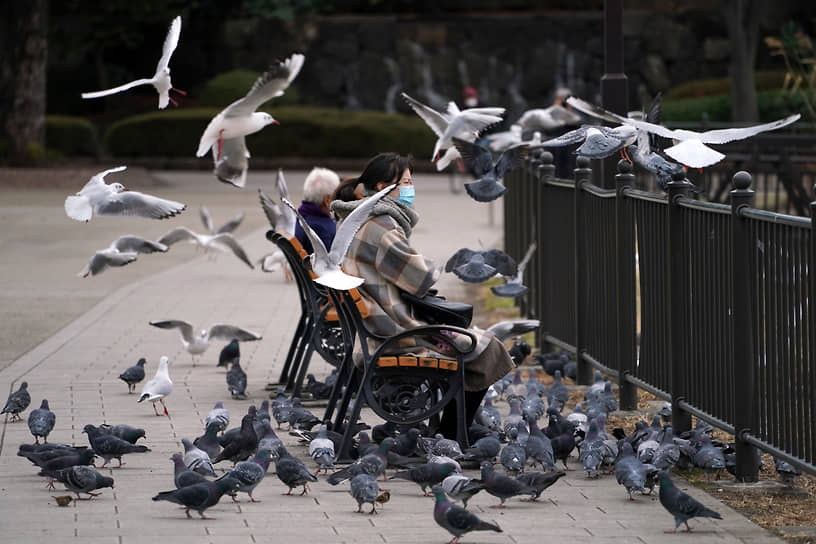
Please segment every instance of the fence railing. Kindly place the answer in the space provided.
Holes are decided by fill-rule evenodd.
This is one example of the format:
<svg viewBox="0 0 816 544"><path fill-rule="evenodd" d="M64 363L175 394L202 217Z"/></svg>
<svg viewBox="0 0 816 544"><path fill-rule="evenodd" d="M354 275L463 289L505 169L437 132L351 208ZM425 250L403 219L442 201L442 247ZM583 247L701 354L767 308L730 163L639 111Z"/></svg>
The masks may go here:
<svg viewBox="0 0 816 544"><path fill-rule="evenodd" d="M589 160L579 156L573 180L555 179L551 153L538 151L505 178L505 251L519 259L533 240L538 246L525 274L530 290L520 303L522 314L541 320L538 343L545 351L554 345L577 355L579 384L590 384L595 367L614 377L619 385L621 409L636 409L638 387L672 402L675 432L690 429L692 414L734 435L737 445L737 479L755 482L758 472L755 446L816 475L816 307L811 313L810 292L816 293L816 274L811 274L809 265L816 262L816 228L810 219L755 209L750 174L741 171L734 176L729 205L693 200L690 182L681 176L669 183L667 195L637 190L630 163L619 162L615 190L593 186ZM816 202L810 204L810 213L816 212Z"/></svg>

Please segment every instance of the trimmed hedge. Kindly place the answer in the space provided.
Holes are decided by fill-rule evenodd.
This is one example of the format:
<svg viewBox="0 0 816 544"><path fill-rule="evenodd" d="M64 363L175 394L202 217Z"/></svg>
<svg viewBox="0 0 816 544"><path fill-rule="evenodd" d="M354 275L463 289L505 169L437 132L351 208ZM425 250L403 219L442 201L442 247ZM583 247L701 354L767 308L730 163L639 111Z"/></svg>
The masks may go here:
<svg viewBox="0 0 816 544"><path fill-rule="evenodd" d="M378 152L391 150L430 158L436 138L422 120L415 116L368 111L354 111L302 106L276 108L269 112L280 122L279 126L273 125L247 137L247 145L253 157L270 157L291 156L325 158L367 158ZM111 125L105 136L108 151L115 156L139 156L194 157L200 138L208 123L221 110L208 108L157 112L127 118Z"/></svg>
<svg viewBox="0 0 816 544"><path fill-rule="evenodd" d="M66 156L75 156L79 155L94 156L98 155L98 140L97 131L93 124L85 118L59 115L47 115L46 120L46 148L49 152L54 151Z"/></svg>
<svg viewBox="0 0 816 544"><path fill-rule="evenodd" d="M700 122L704 113L708 115L708 122L731 122L731 97L728 93L713 96L675 100L665 100L662 107L662 120L666 122ZM761 122L769 122L798 112L806 115L806 109L801 96L793 95L779 90L759 92L757 96L760 118Z"/></svg>
<svg viewBox="0 0 816 544"><path fill-rule="evenodd" d="M237 69L216 76L205 83L195 94L196 102L203 107L213 107L222 108L246 95L261 73L247 70ZM299 100L297 90L293 87L289 87L282 96L275 99L275 106L278 107L296 104Z"/></svg>
<svg viewBox="0 0 816 544"><path fill-rule="evenodd" d="M693 80L679 85L667 91L664 95L664 99L669 100L691 98L695 98L730 93L731 81L730 77L724 77L722 78L716 78ZM786 71L778 70L773 71L757 71L755 74L755 86L758 91L769 91L781 89L783 85Z"/></svg>

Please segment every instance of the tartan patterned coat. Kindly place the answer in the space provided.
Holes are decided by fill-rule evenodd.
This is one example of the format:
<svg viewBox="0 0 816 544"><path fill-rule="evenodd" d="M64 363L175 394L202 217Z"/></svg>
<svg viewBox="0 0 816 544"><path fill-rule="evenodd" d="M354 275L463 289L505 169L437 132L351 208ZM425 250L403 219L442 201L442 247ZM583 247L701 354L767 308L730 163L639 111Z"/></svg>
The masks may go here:
<svg viewBox="0 0 816 544"><path fill-rule="evenodd" d="M425 295L441 275L442 268L423 256L410 246L408 238L419 217L414 210L387 196L376 205L371 217L357 232L344 259L343 268L346 273L363 278L365 282L359 289L369 308L369 315L364 322L375 335L388 336L427 324L413 317L410 307L401 299L400 290L419 296ZM515 367L504 346L492 333L472 328L479 342L475 350L465 357L465 389L469 391L482 391ZM331 209L342 219L362 201L345 202L335 201ZM417 353L421 349L415 344L403 345L406 351ZM462 344L469 346L470 340L461 336ZM355 346L356 360L360 360L359 346ZM369 345L371 353L377 345Z"/></svg>

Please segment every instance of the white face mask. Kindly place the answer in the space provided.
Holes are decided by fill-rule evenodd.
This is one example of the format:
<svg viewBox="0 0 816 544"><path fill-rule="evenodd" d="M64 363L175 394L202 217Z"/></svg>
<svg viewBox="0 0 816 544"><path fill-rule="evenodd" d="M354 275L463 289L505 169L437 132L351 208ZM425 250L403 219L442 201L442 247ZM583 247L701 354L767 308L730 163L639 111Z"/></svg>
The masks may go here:
<svg viewBox="0 0 816 544"><path fill-rule="evenodd" d="M469 97L464 100L465 107L472 108L477 106L478 104L478 99L473 97Z"/></svg>

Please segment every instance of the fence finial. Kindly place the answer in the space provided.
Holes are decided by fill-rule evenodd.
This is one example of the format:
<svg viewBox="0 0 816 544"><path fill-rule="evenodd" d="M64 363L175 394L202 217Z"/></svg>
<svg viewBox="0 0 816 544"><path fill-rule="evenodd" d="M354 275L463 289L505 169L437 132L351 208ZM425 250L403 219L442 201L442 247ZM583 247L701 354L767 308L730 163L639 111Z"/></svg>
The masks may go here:
<svg viewBox="0 0 816 544"><path fill-rule="evenodd" d="M735 189L743 191L749 189L751 185L752 179L751 175L746 171L740 171L733 175L732 179Z"/></svg>
<svg viewBox="0 0 816 544"><path fill-rule="evenodd" d="M579 155L576 160L576 164L577 168L586 169L590 168L591 161L588 157L581 155Z"/></svg>
<svg viewBox="0 0 816 544"><path fill-rule="evenodd" d="M554 159L553 155L550 151L543 150L539 155L540 159L543 164L552 164Z"/></svg>
<svg viewBox="0 0 816 544"><path fill-rule="evenodd" d="M633 169L632 163L622 158L617 164L618 173L623 174L631 174Z"/></svg>

